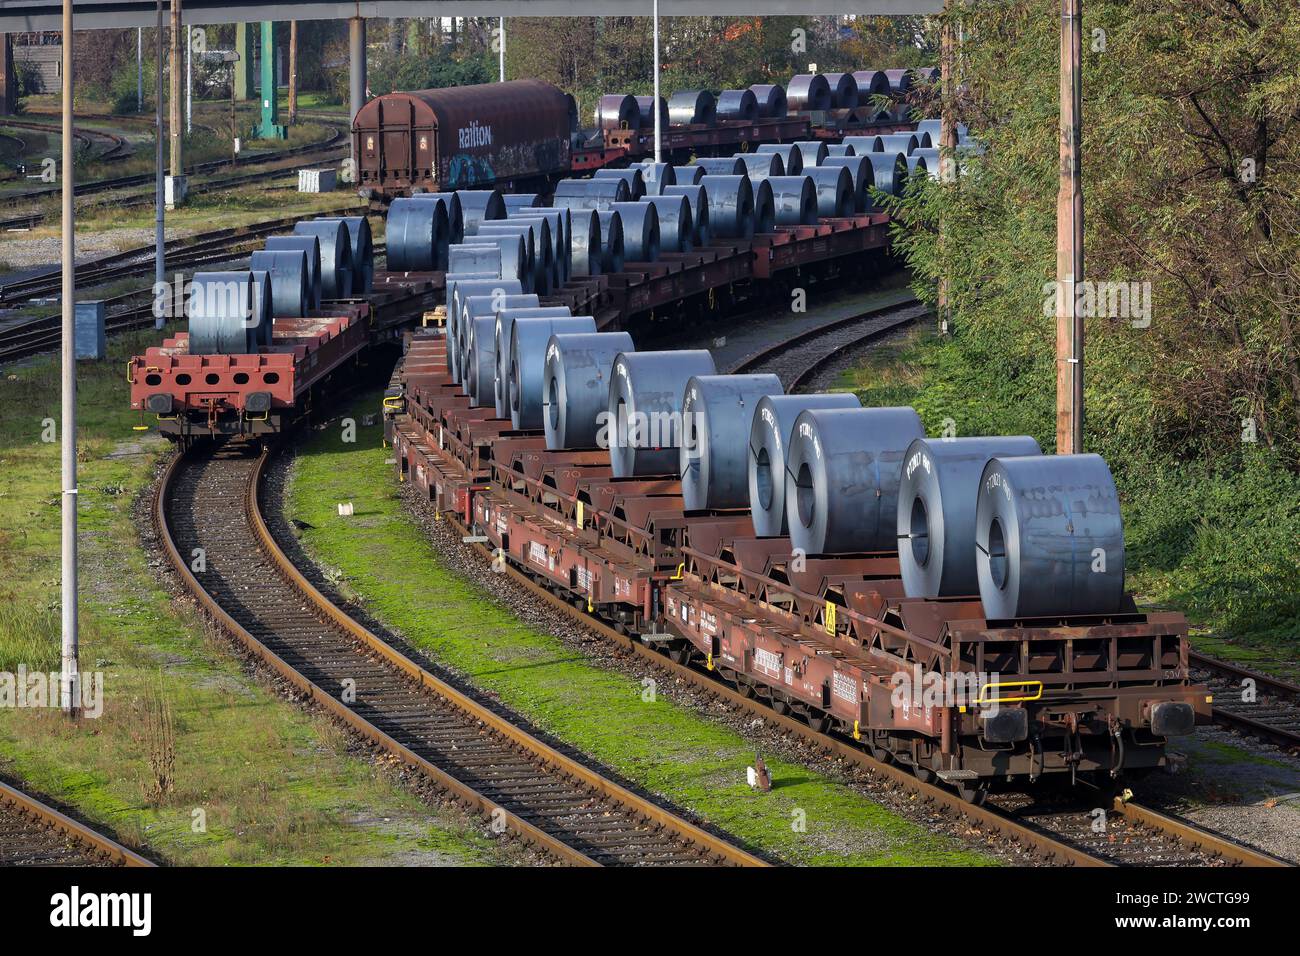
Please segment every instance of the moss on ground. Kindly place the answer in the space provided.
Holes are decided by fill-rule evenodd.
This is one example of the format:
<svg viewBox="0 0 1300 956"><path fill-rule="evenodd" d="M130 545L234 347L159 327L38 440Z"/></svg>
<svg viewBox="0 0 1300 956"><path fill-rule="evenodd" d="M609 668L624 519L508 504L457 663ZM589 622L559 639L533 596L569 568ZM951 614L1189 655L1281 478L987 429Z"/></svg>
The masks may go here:
<svg viewBox="0 0 1300 956"><path fill-rule="evenodd" d="M766 760L776 785L770 794L755 793L746 785L745 768L753 761L753 749L740 734L661 697L647 703L641 682L590 663L557 638L522 623L491 593L442 564L417 523L404 511L393 466L387 464L379 426L357 428L355 444L344 444L337 422L310 437L295 465L287 503L291 516L308 526L302 533L303 545L379 619L426 652L544 729L643 787L663 795L758 848L792 863L816 865L972 865L989 863L988 858L902 818L823 775L779 759ZM372 393L357 400L346 414L360 423L363 413L378 407L378 396ZM336 505L344 500L354 502L354 518L340 519ZM806 820L804 833L794 825Z"/></svg>

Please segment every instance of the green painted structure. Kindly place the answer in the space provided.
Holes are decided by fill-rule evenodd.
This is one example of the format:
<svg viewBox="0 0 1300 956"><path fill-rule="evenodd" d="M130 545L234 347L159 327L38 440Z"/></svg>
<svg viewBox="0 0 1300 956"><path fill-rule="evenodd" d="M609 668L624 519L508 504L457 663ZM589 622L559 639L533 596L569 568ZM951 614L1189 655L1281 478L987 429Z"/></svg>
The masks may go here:
<svg viewBox="0 0 1300 956"><path fill-rule="evenodd" d="M254 137L261 139L284 139L288 136L286 126L279 123L276 69L276 47L275 37L277 24L271 21L262 21L261 26L260 85L261 107L261 121L254 129Z"/></svg>

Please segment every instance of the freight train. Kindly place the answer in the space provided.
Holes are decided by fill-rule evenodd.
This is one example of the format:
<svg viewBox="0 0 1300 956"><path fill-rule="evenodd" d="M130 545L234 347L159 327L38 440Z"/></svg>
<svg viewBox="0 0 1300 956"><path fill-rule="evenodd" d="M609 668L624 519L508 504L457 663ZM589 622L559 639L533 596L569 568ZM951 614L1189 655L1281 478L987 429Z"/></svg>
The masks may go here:
<svg viewBox="0 0 1300 956"><path fill-rule="evenodd" d="M612 93L601 98L594 115L595 128L581 129L574 97L543 81L527 79L500 83L386 94L367 102L354 118L352 132L359 194L379 209L398 196L481 188L548 193L559 179L653 156L654 98ZM659 101L662 159L682 164L695 156L722 156L763 142L784 143L908 129L912 124L909 95L915 87L938 78L935 69L801 75L792 78L789 95L781 85L765 84L714 94L706 90L679 91Z"/></svg>

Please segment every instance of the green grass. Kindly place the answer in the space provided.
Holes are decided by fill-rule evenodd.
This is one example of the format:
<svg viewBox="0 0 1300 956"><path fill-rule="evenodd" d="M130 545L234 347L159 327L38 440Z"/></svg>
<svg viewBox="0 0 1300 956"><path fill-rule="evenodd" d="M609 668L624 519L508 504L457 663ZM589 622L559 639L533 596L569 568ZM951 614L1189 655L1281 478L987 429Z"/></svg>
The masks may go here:
<svg viewBox="0 0 1300 956"><path fill-rule="evenodd" d="M351 755L349 741L330 721L307 714L247 678L224 640L205 636L199 622L160 587L147 561L131 517L132 502L148 483L164 442L132 430L140 419L128 410L123 372L126 356L156 338L150 333L112 340L109 362L79 365L79 463L81 668L104 673L104 714L72 724L54 710L0 708L0 772L75 808L84 817L168 862L193 865L430 862L481 865L511 858L457 818L430 809L371 762ZM0 671L57 669L59 654L59 444L41 441L46 418L58 419L58 367L49 356L0 371ZM150 718L165 708L174 725L175 788L163 797L152 795L150 757L167 751ZM206 832L195 832L196 810L206 817Z"/></svg>
<svg viewBox="0 0 1300 956"><path fill-rule="evenodd" d="M761 849L792 863L816 865L976 865L990 860L902 818L823 775L779 759L767 759L775 784L770 794L754 793L745 782L745 768L753 761L753 749L740 735L661 698L645 703L641 682L594 665L552 636L518 621L494 596L441 564L418 526L403 510L393 466L386 465L380 427L358 428L355 444L344 444L337 422L312 436L295 465L287 507L293 517L311 526L303 532L303 545L346 583L349 593L389 627L541 727L642 786L663 795ZM346 414L357 420L379 404L373 393L357 401ZM348 520L337 517L337 502L353 501L356 515ZM800 815L806 816L806 833L791 826Z"/></svg>

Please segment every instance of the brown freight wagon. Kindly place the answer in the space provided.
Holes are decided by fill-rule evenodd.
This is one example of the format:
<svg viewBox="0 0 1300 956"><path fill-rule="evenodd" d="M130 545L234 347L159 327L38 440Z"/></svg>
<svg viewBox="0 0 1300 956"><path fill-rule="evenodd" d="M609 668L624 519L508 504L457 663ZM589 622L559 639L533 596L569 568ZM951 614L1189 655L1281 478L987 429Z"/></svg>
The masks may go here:
<svg viewBox="0 0 1300 956"><path fill-rule="evenodd" d="M479 85L386 94L370 101L357 113L353 125L360 195L368 199L388 199L421 191L435 192L479 188L521 189L569 174L571 162L571 135L577 120L573 98L546 82L531 79Z"/></svg>

